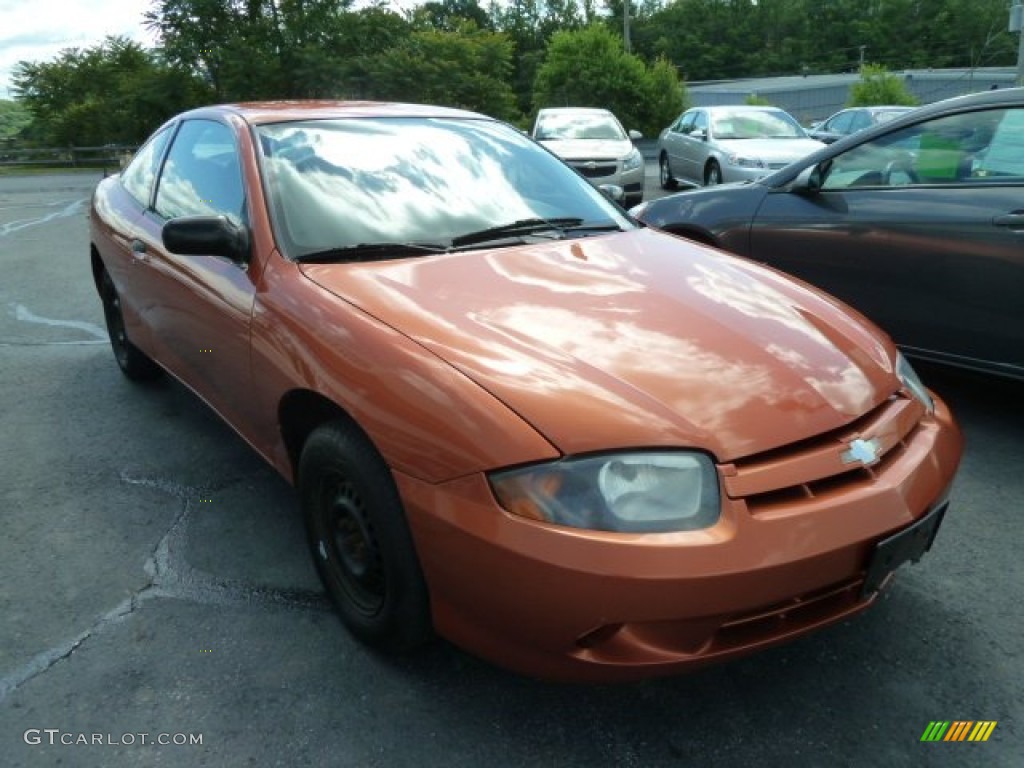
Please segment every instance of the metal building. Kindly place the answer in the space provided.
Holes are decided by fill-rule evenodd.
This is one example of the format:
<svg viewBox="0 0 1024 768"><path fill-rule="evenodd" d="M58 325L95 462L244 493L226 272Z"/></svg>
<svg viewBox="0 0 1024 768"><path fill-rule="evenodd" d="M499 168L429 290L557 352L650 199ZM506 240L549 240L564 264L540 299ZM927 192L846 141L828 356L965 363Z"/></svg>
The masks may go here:
<svg viewBox="0 0 1024 768"><path fill-rule="evenodd" d="M859 73L795 76L687 83L687 88L692 106L743 104L750 96L755 96L787 111L804 124L827 117L847 105L851 86L860 79ZM995 88L1014 87L1017 71L1010 67L965 69L934 69L894 71L893 75L904 79L908 89L922 105L954 96Z"/></svg>

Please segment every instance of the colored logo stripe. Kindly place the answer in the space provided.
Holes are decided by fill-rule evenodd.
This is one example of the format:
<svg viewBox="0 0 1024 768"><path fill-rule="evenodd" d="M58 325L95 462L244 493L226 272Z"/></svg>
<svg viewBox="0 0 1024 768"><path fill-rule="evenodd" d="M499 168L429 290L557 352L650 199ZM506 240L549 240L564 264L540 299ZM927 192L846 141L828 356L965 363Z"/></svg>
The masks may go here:
<svg viewBox="0 0 1024 768"><path fill-rule="evenodd" d="M945 741L963 741L970 729L974 725L973 721L954 721L951 726L944 740Z"/></svg>
<svg viewBox="0 0 1024 768"><path fill-rule="evenodd" d="M930 721L919 741L925 742L948 741L969 741L980 742L988 740L998 721Z"/></svg>
<svg viewBox="0 0 1024 768"><path fill-rule="evenodd" d="M988 740L996 725L997 721L979 721L968 738L969 741L986 741Z"/></svg>
<svg viewBox="0 0 1024 768"><path fill-rule="evenodd" d="M928 741L940 741L950 725L949 721L931 721L925 731L921 738L921 742Z"/></svg>

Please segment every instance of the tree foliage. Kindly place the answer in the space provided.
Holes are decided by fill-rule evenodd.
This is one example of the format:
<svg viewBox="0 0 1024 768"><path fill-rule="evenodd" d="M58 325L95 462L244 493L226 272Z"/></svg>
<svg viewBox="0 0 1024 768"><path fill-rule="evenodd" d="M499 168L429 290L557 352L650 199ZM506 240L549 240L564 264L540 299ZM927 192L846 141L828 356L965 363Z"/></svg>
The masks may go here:
<svg viewBox="0 0 1024 768"><path fill-rule="evenodd" d="M11 139L24 134L32 123L32 115L22 103L14 100L0 99L0 140Z"/></svg>
<svg viewBox="0 0 1024 768"><path fill-rule="evenodd" d="M117 142L139 143L157 126L173 114L207 100L210 94L199 81L187 73L165 64L152 52L125 38L113 36L96 46L82 50L75 48L65 49L51 62L18 62L13 73L14 89L20 101L33 115L42 140L61 145L98 145Z"/></svg>
<svg viewBox="0 0 1024 768"><path fill-rule="evenodd" d="M646 58L663 55L673 62L688 81L801 73L854 72L866 60L891 68L956 67L1011 65L1016 61L1016 39L1006 32L1007 0L668 0L663 7L637 15L632 26L633 50Z"/></svg>
<svg viewBox="0 0 1024 768"><path fill-rule="evenodd" d="M593 24L578 31L560 31L553 35L535 80L534 109L550 106L588 106L609 108L627 128L638 128L648 133L657 131L679 113L683 103L683 92L673 66L662 59L650 68L637 56L625 52L622 38L602 24Z"/></svg>
<svg viewBox="0 0 1024 768"><path fill-rule="evenodd" d="M516 119L517 114L515 97L510 84L512 65L512 44L503 34L478 29L473 22L463 22L462 26L453 31L429 29L415 31L405 40L365 61L368 90L374 98L439 104L475 110L506 120Z"/></svg>
<svg viewBox="0 0 1024 768"><path fill-rule="evenodd" d="M848 106L899 105L905 105L912 106L918 104L917 100L907 88L904 80L888 72L885 67L877 65L865 65L861 70L861 79L851 86Z"/></svg>
<svg viewBox="0 0 1024 768"><path fill-rule="evenodd" d="M116 37L91 50L68 49L50 63L21 62L15 80L20 102L37 117L32 129L59 143L138 140L170 113L205 102L284 98L369 98L415 100L462 106L510 119L521 119L541 106L594 104L611 108L630 126L653 133L673 118L686 103L686 81L857 70L867 61L888 68L1013 65L1017 39L1006 31L1006 0L630 0L630 54L622 40L624 0L430 0L398 13L382 0L356 8L354 0L151 0L146 20L160 42L155 52Z"/></svg>

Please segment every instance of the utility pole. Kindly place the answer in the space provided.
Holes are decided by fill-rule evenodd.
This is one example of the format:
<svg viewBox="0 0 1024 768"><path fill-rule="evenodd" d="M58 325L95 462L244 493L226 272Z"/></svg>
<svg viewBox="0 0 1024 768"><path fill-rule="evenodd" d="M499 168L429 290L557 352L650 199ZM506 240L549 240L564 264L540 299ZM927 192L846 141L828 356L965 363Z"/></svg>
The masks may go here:
<svg viewBox="0 0 1024 768"><path fill-rule="evenodd" d="M626 53L631 53L630 27L629 4L630 0L623 0L624 4L623 17L624 27L624 49Z"/></svg>
<svg viewBox="0 0 1024 768"><path fill-rule="evenodd" d="M865 55L866 45L859 45L859 69L863 70L865 63Z"/></svg>
<svg viewBox="0 0 1024 768"><path fill-rule="evenodd" d="M1016 80L1016 86L1024 86L1024 7L1019 1L1010 8L1009 31L1018 33L1019 39Z"/></svg>

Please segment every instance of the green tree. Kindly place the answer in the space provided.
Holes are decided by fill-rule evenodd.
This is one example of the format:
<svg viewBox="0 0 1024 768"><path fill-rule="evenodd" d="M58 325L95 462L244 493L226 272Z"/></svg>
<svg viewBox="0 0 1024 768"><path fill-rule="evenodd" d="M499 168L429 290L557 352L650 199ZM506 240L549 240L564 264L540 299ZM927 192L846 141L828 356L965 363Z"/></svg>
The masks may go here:
<svg viewBox="0 0 1024 768"><path fill-rule="evenodd" d="M32 122L32 115L21 102L12 100L0 99L0 140L15 138L27 131Z"/></svg>
<svg viewBox="0 0 1024 768"><path fill-rule="evenodd" d="M203 83L186 71L168 65L136 43L123 37L108 37L101 44L84 50L75 48L66 49L50 62L19 62L14 69L12 80L20 101L33 115L41 135L40 140L61 145L83 146L110 143L138 143L171 115L208 100L210 93Z"/></svg>
<svg viewBox="0 0 1024 768"><path fill-rule="evenodd" d="M509 80L512 69L512 44L504 34L478 29L473 22L465 22L455 31L441 31L433 29L416 30L409 37L375 56L367 57L364 61L368 86L367 96L373 98L431 103L475 110L504 120L515 120L518 115L515 98Z"/></svg>
<svg viewBox="0 0 1024 768"><path fill-rule="evenodd" d="M535 110L549 106L588 106L609 108L627 128L638 128L647 134L655 133L680 111L683 103L683 91L673 66L663 59L649 69L640 58L624 51L622 38L602 24L594 24L577 31L561 31L553 35L535 81L533 105Z"/></svg>
<svg viewBox="0 0 1024 768"><path fill-rule="evenodd" d="M851 86L848 106L897 105L917 105L917 99L910 93L905 84L904 80L888 72L885 67L877 65L865 65L861 70L861 79Z"/></svg>
<svg viewBox="0 0 1024 768"><path fill-rule="evenodd" d="M437 30L452 32L456 31L467 21L472 21L481 29L493 29L492 19L476 0L431 0L416 7L410 12L414 25L420 25Z"/></svg>
<svg viewBox="0 0 1024 768"><path fill-rule="evenodd" d="M691 106L685 83L680 80L676 67L663 57L659 57L647 70L647 80L646 109L641 124L646 135L652 138L656 137L662 128L668 125L682 112Z"/></svg>

